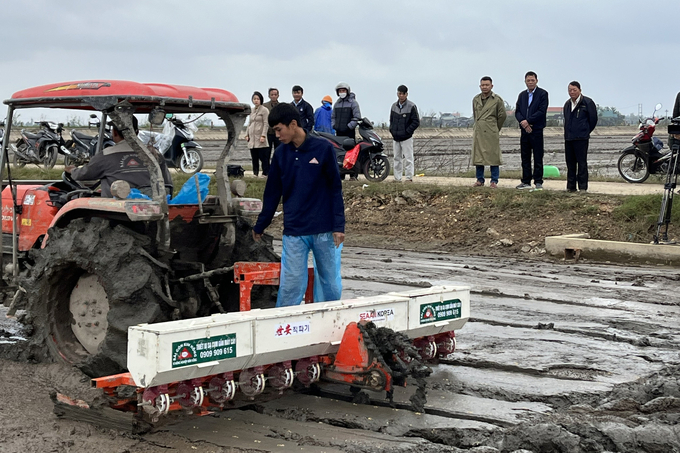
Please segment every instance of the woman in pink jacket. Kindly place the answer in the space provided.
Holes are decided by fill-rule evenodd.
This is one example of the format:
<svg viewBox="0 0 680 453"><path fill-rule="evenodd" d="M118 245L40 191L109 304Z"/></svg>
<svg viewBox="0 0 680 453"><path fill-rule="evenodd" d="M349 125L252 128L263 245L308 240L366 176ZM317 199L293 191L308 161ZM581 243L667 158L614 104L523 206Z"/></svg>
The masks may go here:
<svg viewBox="0 0 680 453"><path fill-rule="evenodd" d="M263 106L263 97L260 92L255 91L251 99L254 106L249 118L249 124L247 128L246 137L250 151L252 160L252 167L254 175L258 178L259 172L259 163L262 162L262 176L267 177L270 165L270 150L267 138L269 110Z"/></svg>

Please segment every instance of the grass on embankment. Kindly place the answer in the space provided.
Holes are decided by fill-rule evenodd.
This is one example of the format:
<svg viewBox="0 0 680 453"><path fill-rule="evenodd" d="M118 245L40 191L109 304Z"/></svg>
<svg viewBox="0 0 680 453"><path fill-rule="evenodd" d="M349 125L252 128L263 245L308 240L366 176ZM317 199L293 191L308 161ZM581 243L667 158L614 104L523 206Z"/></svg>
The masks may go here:
<svg viewBox="0 0 680 453"><path fill-rule="evenodd" d="M503 225L506 229L511 230L527 223L537 225L553 224L557 232L561 227L576 232L588 232L591 236L621 241L648 242L655 230L661 202L661 195L607 195L590 193L585 195L546 190L538 192L517 191L512 189L472 189L468 187L418 184L406 187L402 184L387 182L363 186L362 182L344 181L343 186L348 217L357 220L369 218L377 209L388 209L398 213L406 210L410 205L396 203L406 189L414 190L420 193L420 200L412 206L434 217L441 215L440 222L446 222L446 216L455 217L458 222ZM57 180L61 178L62 169L43 170L33 167L12 169L12 179L40 179ZM247 197L262 199L266 179L247 177ZM189 177L171 169L176 193ZM675 226L680 224L680 205L673 211L672 222ZM215 178L211 169L210 194L217 194ZM393 223L401 220L397 215L386 220ZM464 223L457 223L460 228Z"/></svg>

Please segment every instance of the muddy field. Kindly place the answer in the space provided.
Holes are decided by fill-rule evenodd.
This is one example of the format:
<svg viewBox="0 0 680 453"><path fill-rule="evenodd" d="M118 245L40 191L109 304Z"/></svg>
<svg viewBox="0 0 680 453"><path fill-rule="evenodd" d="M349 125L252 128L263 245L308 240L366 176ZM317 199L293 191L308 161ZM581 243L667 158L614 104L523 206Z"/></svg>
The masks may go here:
<svg viewBox="0 0 680 453"><path fill-rule="evenodd" d="M396 407L388 407L383 394L371 394L371 404L353 404L347 388L323 385L312 394L287 393L280 399L202 418L190 418L142 436L86 423L59 419L53 414L49 393L54 389L77 395L87 394L87 379L74 370L54 364L19 363L6 359L22 346L20 329L0 313L0 380L0 451L5 452L210 452L460 452L680 452L680 407L678 305L680 272L666 267L623 267L590 263L527 261L505 258L464 258L445 253L425 253L346 247L343 256L344 299L451 281L472 286L472 318L458 334L458 350L436 367L428 382L428 401L424 412L412 412L409 401L414 386L396 391Z"/></svg>

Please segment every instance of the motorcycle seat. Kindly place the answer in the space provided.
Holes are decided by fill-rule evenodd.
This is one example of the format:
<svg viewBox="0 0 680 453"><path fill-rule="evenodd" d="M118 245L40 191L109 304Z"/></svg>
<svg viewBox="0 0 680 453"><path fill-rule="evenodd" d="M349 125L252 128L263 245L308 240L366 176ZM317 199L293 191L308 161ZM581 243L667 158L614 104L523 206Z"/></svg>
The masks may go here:
<svg viewBox="0 0 680 453"><path fill-rule="evenodd" d="M24 132L24 134L27 138L32 139L37 139L42 137L42 134L35 134L27 132Z"/></svg>
<svg viewBox="0 0 680 453"><path fill-rule="evenodd" d="M72 137L75 137L82 141L88 142L95 138L94 136L91 136L75 130L71 132Z"/></svg>

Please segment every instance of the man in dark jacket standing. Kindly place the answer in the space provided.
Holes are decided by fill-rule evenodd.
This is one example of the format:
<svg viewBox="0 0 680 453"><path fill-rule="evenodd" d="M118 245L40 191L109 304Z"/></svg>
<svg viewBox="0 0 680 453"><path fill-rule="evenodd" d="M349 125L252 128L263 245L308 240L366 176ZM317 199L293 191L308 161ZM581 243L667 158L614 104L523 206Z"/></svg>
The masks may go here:
<svg viewBox="0 0 680 453"><path fill-rule="evenodd" d="M313 253L319 278L319 286L315 285L315 295L320 294L321 301L340 300L342 288L338 273L337 249L344 240L345 217L341 181L333 147L327 140L308 134L298 125L301 120L297 109L288 104L281 104L272 110L268 118L269 124L274 128L282 143L275 151L264 191L262 210L253 229L253 237L257 242L273 219L280 201L283 202L284 223L282 242L280 283L276 307L301 304L307 287L309 251Z"/></svg>
<svg viewBox="0 0 680 453"><path fill-rule="evenodd" d="M307 133L311 132L314 125L314 111L311 105L303 99L303 88L296 84L292 89L293 102L291 103L298 111L300 115L300 122L299 126Z"/></svg>
<svg viewBox="0 0 680 453"><path fill-rule="evenodd" d="M269 101L263 104L264 108L265 106L269 112L277 105L279 104L278 97L279 99L279 90L276 88L269 88L268 93ZM268 126L267 136L267 140L269 145L270 155L271 157L271 152L279 146L280 142L272 128Z"/></svg>
<svg viewBox="0 0 680 453"><path fill-rule="evenodd" d="M417 108L415 104L407 99L408 95L408 88L404 85L400 85L397 89L397 93L398 101L392 105L390 115L390 132L393 138L394 164L394 179L401 182L402 174L402 168L406 182L412 182L414 174L413 135L420 124L419 116Z"/></svg>
<svg viewBox="0 0 680 453"><path fill-rule="evenodd" d="M565 155L567 167L567 192L576 192L577 186L579 191L586 192L588 188L587 154L590 134L596 126L598 119L596 105L591 99L582 95L580 83L573 80L568 86L569 99L565 104L563 109L564 121Z"/></svg>
<svg viewBox="0 0 680 453"><path fill-rule="evenodd" d="M533 178L536 190L542 190L543 174L544 141L543 130L546 125L547 110L549 103L547 91L537 86L537 76L535 72L530 71L525 74L525 84L527 89L520 93L516 104L515 115L521 130L520 148L521 152L522 175L521 182L516 189L531 189L532 171L531 161L533 152L534 165L533 170Z"/></svg>

